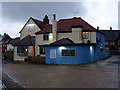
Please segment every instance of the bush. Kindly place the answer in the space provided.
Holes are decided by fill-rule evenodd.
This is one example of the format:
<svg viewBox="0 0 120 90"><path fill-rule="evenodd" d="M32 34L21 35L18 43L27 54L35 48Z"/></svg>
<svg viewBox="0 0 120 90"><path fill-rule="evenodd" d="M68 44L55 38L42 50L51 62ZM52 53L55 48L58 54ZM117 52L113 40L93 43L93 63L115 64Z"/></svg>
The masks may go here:
<svg viewBox="0 0 120 90"><path fill-rule="evenodd" d="M3 53L3 56L6 60L6 58L9 59L13 60L13 51L8 51L5 53Z"/></svg>

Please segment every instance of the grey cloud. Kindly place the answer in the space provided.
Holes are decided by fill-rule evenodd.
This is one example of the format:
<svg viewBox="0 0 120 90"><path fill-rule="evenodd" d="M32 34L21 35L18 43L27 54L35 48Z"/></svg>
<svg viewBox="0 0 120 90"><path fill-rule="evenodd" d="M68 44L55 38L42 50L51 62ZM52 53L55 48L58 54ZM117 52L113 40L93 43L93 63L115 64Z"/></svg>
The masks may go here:
<svg viewBox="0 0 120 90"><path fill-rule="evenodd" d="M52 21L52 15L54 12L57 16L58 21L61 18L73 17L74 16L73 12L79 12L77 16L81 16L81 17L85 15L87 11L85 7L82 4L82 2L70 2L72 3L68 2L3 2L2 5L2 18L3 22L2 22L4 26L3 31L4 32L8 33L10 36L15 37L15 36L19 36L19 32L24 25L30 17L37 18L35 19L43 20L44 16L47 15L48 15L48 16L50 20L51 23Z"/></svg>
<svg viewBox="0 0 120 90"><path fill-rule="evenodd" d="M11 2L4 2L2 5L2 12L3 18L9 18L13 20L11 21L19 21L24 20L30 17L30 16L35 17L39 19L43 19L44 15L47 15L45 14L49 15L49 18L51 18L51 15L54 13L58 14L57 15L58 20L60 18L73 17L73 15L74 17L73 12L79 12L79 14L77 15L81 16L85 15L86 11L86 9L82 4L82 2L70 2L72 3L68 2L18 2L20 3L16 2L18 3L14 2L15 3Z"/></svg>

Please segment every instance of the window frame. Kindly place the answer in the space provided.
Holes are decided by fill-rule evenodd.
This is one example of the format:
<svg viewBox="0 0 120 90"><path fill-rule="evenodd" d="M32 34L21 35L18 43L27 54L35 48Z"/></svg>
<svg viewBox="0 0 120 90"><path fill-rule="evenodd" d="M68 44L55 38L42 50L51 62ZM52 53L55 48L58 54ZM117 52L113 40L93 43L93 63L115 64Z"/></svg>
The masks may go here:
<svg viewBox="0 0 120 90"><path fill-rule="evenodd" d="M118 42L118 45L120 45L120 39Z"/></svg>
<svg viewBox="0 0 120 90"><path fill-rule="evenodd" d="M40 48L39 51L40 55L45 55L45 51L43 54L43 48L45 49L45 47L39 47ZM41 54L41 50L42 48L42 52Z"/></svg>
<svg viewBox="0 0 120 90"><path fill-rule="evenodd" d="M104 48L108 50L109 48L110 47L106 47Z"/></svg>
<svg viewBox="0 0 120 90"><path fill-rule="evenodd" d="M44 34L43 33L43 41L49 41L49 34ZM46 36L48 36L48 40L45 40L44 36L45 37Z"/></svg>
<svg viewBox="0 0 120 90"><path fill-rule="evenodd" d="M28 53L28 46L17 46L17 54L22 54L27 55ZM25 50L27 47L27 53ZM22 49L24 50L21 50ZM18 52L18 50L19 50L19 51Z"/></svg>
<svg viewBox="0 0 120 90"><path fill-rule="evenodd" d="M61 52L61 56L64 57L76 57L76 49L62 49ZM63 50L75 50L75 55L73 56L63 56L62 53Z"/></svg>
<svg viewBox="0 0 120 90"><path fill-rule="evenodd" d="M118 49L118 52L120 52L120 46Z"/></svg>
<svg viewBox="0 0 120 90"><path fill-rule="evenodd" d="M115 43L114 42L110 42L110 45L114 45Z"/></svg>
<svg viewBox="0 0 120 90"><path fill-rule="evenodd" d="M50 57L51 59L55 59L56 57L56 55L56 49L51 49L50 50ZM53 50L55 51L54 55L55 54L54 56L55 56L55 57L52 57L51 56L53 53L53 51L52 54L51 53Z"/></svg>
<svg viewBox="0 0 120 90"><path fill-rule="evenodd" d="M108 45L110 43L107 41L105 41L105 45Z"/></svg>
<svg viewBox="0 0 120 90"><path fill-rule="evenodd" d="M89 33L90 32L84 31L82 33L82 39L89 39ZM85 37L83 37L83 33L85 33ZM88 34L86 34L87 32ZM86 37L87 35L88 37Z"/></svg>

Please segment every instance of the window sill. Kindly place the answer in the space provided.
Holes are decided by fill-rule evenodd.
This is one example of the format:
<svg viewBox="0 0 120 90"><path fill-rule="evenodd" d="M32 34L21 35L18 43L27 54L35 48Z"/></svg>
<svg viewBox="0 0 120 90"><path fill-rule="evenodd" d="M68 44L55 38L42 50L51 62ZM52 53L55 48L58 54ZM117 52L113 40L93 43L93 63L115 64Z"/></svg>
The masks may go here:
<svg viewBox="0 0 120 90"><path fill-rule="evenodd" d="M27 56L29 54L20 53L16 53L20 56Z"/></svg>
<svg viewBox="0 0 120 90"><path fill-rule="evenodd" d="M46 55L44 54L39 54L42 55Z"/></svg>
<svg viewBox="0 0 120 90"><path fill-rule="evenodd" d="M48 40L42 40L45 41L50 41Z"/></svg>
<svg viewBox="0 0 120 90"><path fill-rule="evenodd" d="M87 38L81 38L84 39L89 39Z"/></svg>

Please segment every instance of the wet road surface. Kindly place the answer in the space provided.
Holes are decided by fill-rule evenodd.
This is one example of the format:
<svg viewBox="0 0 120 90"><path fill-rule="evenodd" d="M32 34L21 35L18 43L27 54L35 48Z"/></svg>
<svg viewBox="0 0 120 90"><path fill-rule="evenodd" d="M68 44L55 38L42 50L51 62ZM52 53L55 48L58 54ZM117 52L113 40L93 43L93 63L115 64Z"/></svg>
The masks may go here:
<svg viewBox="0 0 120 90"><path fill-rule="evenodd" d="M23 87L28 88L118 88L118 77L120 77L118 73L118 64L115 63L115 64L110 63L110 62L118 60L120 60L120 56L117 56L115 55L113 56L107 60L103 60L96 62L92 64L80 65L42 65L38 64L20 63L9 63L11 62L5 63L3 65L3 72L7 74L12 78L13 78L23 86Z"/></svg>

